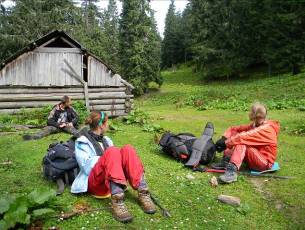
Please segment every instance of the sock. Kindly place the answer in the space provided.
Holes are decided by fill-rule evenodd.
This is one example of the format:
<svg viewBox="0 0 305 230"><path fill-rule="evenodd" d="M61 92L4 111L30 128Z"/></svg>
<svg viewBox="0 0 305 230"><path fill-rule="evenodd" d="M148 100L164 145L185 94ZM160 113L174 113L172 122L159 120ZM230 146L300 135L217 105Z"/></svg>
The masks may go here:
<svg viewBox="0 0 305 230"><path fill-rule="evenodd" d="M138 188L138 190L147 190L148 188L148 186L144 178L144 174L143 174L140 181Z"/></svg>
<svg viewBox="0 0 305 230"><path fill-rule="evenodd" d="M122 187L124 187L120 184L116 183L112 181L110 181L111 193L113 195L121 193L124 193L124 191Z"/></svg>

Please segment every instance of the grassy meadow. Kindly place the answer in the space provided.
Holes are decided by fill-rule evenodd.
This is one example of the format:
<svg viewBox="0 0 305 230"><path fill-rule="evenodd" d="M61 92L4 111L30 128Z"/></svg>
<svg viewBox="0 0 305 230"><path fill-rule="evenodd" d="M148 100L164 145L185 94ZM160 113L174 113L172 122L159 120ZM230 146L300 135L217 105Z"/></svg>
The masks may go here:
<svg viewBox="0 0 305 230"><path fill-rule="evenodd" d="M161 153L159 147L154 143L155 133L149 130L143 130L143 126L136 124L126 124L120 121L113 121L120 128L116 131L108 133L118 147L130 143L135 146L145 166L147 180L153 194L155 194L166 208L170 210L172 218L164 218L159 210L155 215L144 214L137 203L135 192L130 189L126 192L127 197L126 203L134 217L134 222L125 225L117 222L113 219L110 211L106 209L77 216L65 221L61 221L56 218L48 218L44 220L44 228L56 226L62 229L304 229L305 223L305 186L304 182L305 174L304 140L305 130L305 81L304 74L293 76L283 74L275 76L268 77L260 73L252 73L254 77L249 80L245 78L229 81L204 82L199 74L194 74L189 67L182 67L178 70L163 72L164 84L160 89L152 85L149 93L136 100L136 108L148 114L153 125L175 132L193 132L196 136L200 134L207 121L213 122L216 132L214 140L220 137L227 127L248 122L246 109L255 101L263 101L270 109L268 118L280 121L281 125L281 131L279 139L278 160L281 170L275 174L294 177L294 179L285 180L239 176L238 182L230 185L220 185L214 188L208 183L213 174L203 173L193 173L180 163ZM41 174L41 161L50 143L70 138L65 134L57 134L39 140L26 142L22 140L22 132L2 132L0 138L0 162L10 159L14 164L0 166L1 183L0 188L1 197L13 193L29 193L35 188L52 188L56 189L56 185L45 180ZM89 195L73 196L67 188L63 195L56 198L56 203L60 210L68 210L78 204L86 204L93 208L102 208L110 205L110 199L100 200L96 199ZM219 203L216 199L219 194L238 196L241 200L242 205L238 208ZM189 173L196 178L192 180L187 179ZM220 159L222 154L218 154L216 159Z"/></svg>

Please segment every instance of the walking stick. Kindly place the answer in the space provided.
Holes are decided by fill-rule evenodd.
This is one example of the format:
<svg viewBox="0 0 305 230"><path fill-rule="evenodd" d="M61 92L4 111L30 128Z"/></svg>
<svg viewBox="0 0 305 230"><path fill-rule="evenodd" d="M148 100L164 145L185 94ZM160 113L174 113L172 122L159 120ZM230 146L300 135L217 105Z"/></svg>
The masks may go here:
<svg viewBox="0 0 305 230"><path fill-rule="evenodd" d="M169 211L170 210L165 209L161 204L158 198L154 195L150 193L151 198L154 203L159 207L162 212L162 215L167 218L171 217L171 215Z"/></svg>
<svg viewBox="0 0 305 230"><path fill-rule="evenodd" d="M268 173L270 174L252 174L251 172L243 171L239 171L238 173L242 175L244 175L254 177L263 177L279 179L293 179L296 177L284 176L275 175ZM215 173L223 173L226 171L222 169L212 169L204 167L197 167L192 169L194 170L192 171L196 172L200 172Z"/></svg>

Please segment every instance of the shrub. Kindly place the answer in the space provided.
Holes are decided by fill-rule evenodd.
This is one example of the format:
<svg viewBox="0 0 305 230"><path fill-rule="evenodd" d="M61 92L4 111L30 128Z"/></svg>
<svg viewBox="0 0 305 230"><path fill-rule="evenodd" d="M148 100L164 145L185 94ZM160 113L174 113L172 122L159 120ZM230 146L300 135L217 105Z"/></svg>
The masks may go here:
<svg viewBox="0 0 305 230"><path fill-rule="evenodd" d="M298 125L297 123L297 127L292 130L291 131L290 133L294 135L303 136L305 135L305 121L302 122L301 121Z"/></svg>
<svg viewBox="0 0 305 230"><path fill-rule="evenodd" d="M141 126L143 131L148 132L162 132L163 130L160 125L156 124L154 124L148 113L145 112L137 108L137 109L134 110L130 112L130 114L126 117L124 118L124 122L129 125L134 124L140 125Z"/></svg>
<svg viewBox="0 0 305 230"><path fill-rule="evenodd" d="M15 114L10 115L8 114L4 114L0 115L0 124L15 124L34 125L38 126L42 125L46 125L47 119L49 114L53 107L52 105L48 105L40 108L28 109L23 108L18 112ZM79 124L83 123L85 119L89 114L83 101L76 101L72 103L75 110L76 110L79 115Z"/></svg>

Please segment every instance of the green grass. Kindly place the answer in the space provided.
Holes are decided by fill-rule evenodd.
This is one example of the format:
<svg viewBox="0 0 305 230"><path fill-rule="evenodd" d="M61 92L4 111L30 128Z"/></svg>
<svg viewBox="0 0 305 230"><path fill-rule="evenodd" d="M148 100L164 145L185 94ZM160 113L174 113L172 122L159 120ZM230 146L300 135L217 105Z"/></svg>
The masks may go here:
<svg viewBox="0 0 305 230"><path fill-rule="evenodd" d="M281 167L278 175L295 176L293 180L266 180L260 177L257 181L261 188L255 187L249 177L240 176L238 182L231 185L221 186L214 188L210 187L209 180L212 175L204 173L193 173L174 160L162 154L159 149L153 142L153 133L143 132L141 126L120 124L121 131L109 134L118 146L131 143L135 146L145 166L147 180L152 191L171 212L172 218L167 219L161 216L160 212L154 215L145 215L136 203L136 193L129 188L126 203L135 218L132 224L124 225L115 221L108 210L102 210L98 213L86 214L61 222L55 219L49 219L45 221L45 227L57 226L63 229L95 229L165 229L304 229L305 223L305 189L304 180L305 176L304 137L291 134L291 130L297 128L300 123L304 121L305 113L299 110L297 105L290 108L278 110L275 106L269 113L270 118L281 121L281 131L279 142L278 161ZM304 97L304 76L300 75L292 77L284 75L266 78L260 75L258 80L243 80L228 82L219 82L207 83L200 80L200 76L192 74L189 69L184 68L175 72L164 72L165 82L161 89L137 100L137 104L140 109L150 114L154 123L161 125L164 129L176 132L187 131L199 135L207 121L214 122L216 132L214 139L219 138L228 126L247 122L247 114L239 103L244 103L235 95L242 95L248 107L252 101L261 100L267 104L271 101L278 103L284 98L295 103ZM21 132L7 136L0 136L0 162L9 159L13 161L12 167L0 166L1 181L0 188L0 194L29 192L35 187L56 187L55 185L44 180L41 175L41 161L49 144L57 140L65 140L69 136L65 134L58 134L36 141L24 142L21 137ZM63 195L57 198L57 203L67 209L77 203L85 202L96 208L109 206L110 200L98 200L88 195L77 196L71 195L67 189ZM193 96L214 100L216 98L225 105L223 109L217 109L209 107L204 110L199 110L193 106L187 106L187 99ZM216 201L216 197L221 194L233 195L241 198L244 213L240 213L236 208L222 204ZM236 99L236 109L224 104L233 94ZM195 175L195 180L191 181L185 178L189 174ZM181 101L181 108L176 107Z"/></svg>

